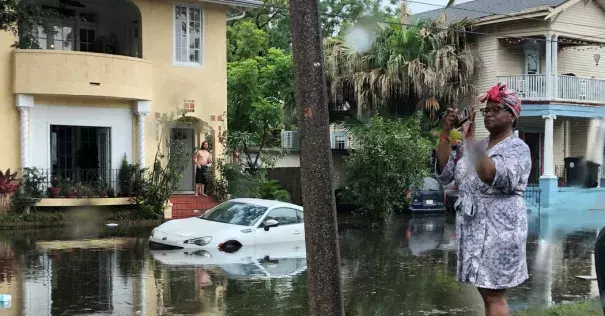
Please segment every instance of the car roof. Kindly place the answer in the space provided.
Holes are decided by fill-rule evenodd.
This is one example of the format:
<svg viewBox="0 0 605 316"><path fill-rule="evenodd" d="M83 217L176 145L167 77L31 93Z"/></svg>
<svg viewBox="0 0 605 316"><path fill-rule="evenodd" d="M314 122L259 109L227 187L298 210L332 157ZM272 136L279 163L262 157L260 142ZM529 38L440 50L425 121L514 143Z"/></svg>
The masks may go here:
<svg viewBox="0 0 605 316"><path fill-rule="evenodd" d="M236 199L229 200L232 202L246 203L269 208L280 207L288 207L303 211L303 207L290 203L273 200L260 199L252 198L238 198Z"/></svg>

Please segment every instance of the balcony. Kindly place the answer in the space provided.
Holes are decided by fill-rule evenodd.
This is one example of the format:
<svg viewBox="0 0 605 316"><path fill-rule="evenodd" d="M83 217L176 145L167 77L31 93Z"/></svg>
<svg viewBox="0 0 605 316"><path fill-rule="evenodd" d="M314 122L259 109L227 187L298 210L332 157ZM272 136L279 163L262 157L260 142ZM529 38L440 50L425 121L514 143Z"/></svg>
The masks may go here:
<svg viewBox="0 0 605 316"><path fill-rule="evenodd" d="M331 149L336 150L348 150L352 148L352 141L350 136L348 132L331 129L330 133L331 145ZM283 131L281 136L282 140L282 148L287 149L292 151L296 151L300 150L300 137L298 131Z"/></svg>
<svg viewBox="0 0 605 316"><path fill-rule="evenodd" d="M14 93L21 94L69 95L105 97L140 100L152 100L152 66L150 62L139 58L97 53L57 50L27 50L16 49L14 53Z"/></svg>
<svg viewBox="0 0 605 316"><path fill-rule="evenodd" d="M546 93L546 75L515 75L513 76L498 76L498 81L507 83L508 87L517 91L522 100L535 101L562 101L586 103L594 103L596 104L605 103L605 80L572 76L562 75L553 76L554 80L553 85L555 93L553 98L547 98Z"/></svg>

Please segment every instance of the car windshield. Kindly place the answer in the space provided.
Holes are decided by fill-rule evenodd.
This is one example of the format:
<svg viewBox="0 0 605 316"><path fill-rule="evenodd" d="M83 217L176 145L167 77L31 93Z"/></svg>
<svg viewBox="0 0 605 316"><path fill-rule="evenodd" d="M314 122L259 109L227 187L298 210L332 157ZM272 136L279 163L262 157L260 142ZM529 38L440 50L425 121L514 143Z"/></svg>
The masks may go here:
<svg viewBox="0 0 605 316"><path fill-rule="evenodd" d="M200 218L205 220L225 223L246 226L252 226L263 216L267 209L266 207L246 203L229 201L219 205L210 211L200 217Z"/></svg>

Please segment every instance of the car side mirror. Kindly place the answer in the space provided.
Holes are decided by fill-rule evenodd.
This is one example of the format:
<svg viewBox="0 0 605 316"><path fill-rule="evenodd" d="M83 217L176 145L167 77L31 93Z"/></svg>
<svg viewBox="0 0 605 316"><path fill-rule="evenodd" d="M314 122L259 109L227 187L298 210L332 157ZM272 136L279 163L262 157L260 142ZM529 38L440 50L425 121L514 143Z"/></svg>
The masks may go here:
<svg viewBox="0 0 605 316"><path fill-rule="evenodd" d="M266 220L263 225L265 231L269 231L269 229L273 227L277 227L279 224L279 222L278 221L273 219L268 219L270 220Z"/></svg>

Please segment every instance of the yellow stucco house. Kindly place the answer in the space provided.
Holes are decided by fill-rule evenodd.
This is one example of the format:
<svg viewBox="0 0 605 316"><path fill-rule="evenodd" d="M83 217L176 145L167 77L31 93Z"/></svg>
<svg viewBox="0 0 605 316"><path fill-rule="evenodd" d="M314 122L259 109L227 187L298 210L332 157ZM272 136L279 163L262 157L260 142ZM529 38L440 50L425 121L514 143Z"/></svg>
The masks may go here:
<svg viewBox="0 0 605 316"><path fill-rule="evenodd" d="M109 178L120 166L122 158L148 166L153 162L160 134L158 118L179 108L186 110L196 123L177 127L167 132L179 134L192 149L207 138L214 140L214 155L221 155L218 137L226 122L225 115L227 106L226 27L228 20L241 18L246 9L259 6L261 2L250 0L169 1L149 0L79 0L69 1L33 0L43 6L54 9L64 17L50 20L36 32L39 49L16 49L12 46L18 39L10 33L0 33L0 67L3 71L0 81L0 114L2 126L0 170L36 167L66 177L80 177L73 170L98 170ZM193 168L187 169L179 186L180 191L193 191Z"/></svg>

